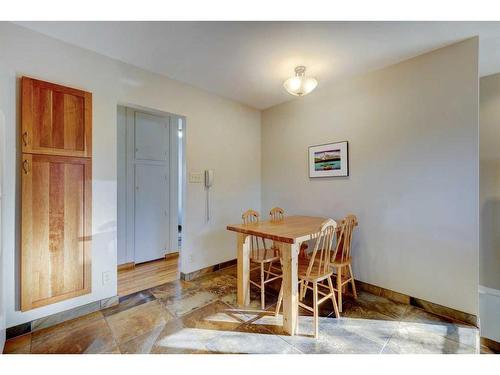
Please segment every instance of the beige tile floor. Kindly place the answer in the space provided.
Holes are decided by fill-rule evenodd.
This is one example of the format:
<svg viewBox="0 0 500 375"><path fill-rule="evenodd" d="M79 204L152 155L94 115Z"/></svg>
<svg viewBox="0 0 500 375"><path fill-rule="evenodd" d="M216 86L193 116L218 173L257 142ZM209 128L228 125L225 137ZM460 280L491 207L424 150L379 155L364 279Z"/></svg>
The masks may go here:
<svg viewBox="0 0 500 375"><path fill-rule="evenodd" d="M393 302L385 298L362 292L357 300L347 297L343 305L344 311L340 319L335 318L328 303L322 304L319 339L312 338L312 317L302 310L299 322L299 335L292 337L284 335L281 329L282 315L275 317L273 313L277 293L269 293L266 300L267 311L260 310L260 301L258 293L252 289L251 306L245 310L236 307L236 285L235 268L231 267L189 282L178 280L122 298L119 305L45 329L6 341L5 353L295 353L480 353L478 329L469 325L441 318L414 307Z"/></svg>

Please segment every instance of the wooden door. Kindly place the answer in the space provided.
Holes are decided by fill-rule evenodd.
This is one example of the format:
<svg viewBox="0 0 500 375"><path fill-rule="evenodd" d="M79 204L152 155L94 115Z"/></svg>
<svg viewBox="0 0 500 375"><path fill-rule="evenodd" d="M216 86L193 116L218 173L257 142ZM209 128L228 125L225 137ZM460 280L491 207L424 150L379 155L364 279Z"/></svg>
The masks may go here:
<svg viewBox="0 0 500 375"><path fill-rule="evenodd" d="M21 83L22 132L21 137L22 150L21 171L22 180L21 261L21 310L25 311L91 292L91 196L92 182L91 178L92 134L92 93L30 78L23 77Z"/></svg>
<svg viewBox="0 0 500 375"><path fill-rule="evenodd" d="M26 77L22 77L22 152L29 153L83 157L91 157L92 149L91 145L92 127L92 100L91 93Z"/></svg>
<svg viewBox="0 0 500 375"><path fill-rule="evenodd" d="M21 274L21 310L24 311L88 293L91 289L91 171L91 159L44 155L22 154L22 239Z"/></svg>

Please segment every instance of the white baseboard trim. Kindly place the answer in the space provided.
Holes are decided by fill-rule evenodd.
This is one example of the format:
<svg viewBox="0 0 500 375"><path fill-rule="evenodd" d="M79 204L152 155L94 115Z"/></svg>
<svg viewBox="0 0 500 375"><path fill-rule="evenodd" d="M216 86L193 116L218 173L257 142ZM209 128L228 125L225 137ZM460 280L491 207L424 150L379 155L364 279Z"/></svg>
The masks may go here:
<svg viewBox="0 0 500 375"><path fill-rule="evenodd" d="M500 305L500 290L483 286L479 286L479 304L480 326L480 333L482 337L492 340L496 342L500 342L500 321L499 317Z"/></svg>
<svg viewBox="0 0 500 375"><path fill-rule="evenodd" d="M478 290L480 294L486 294L495 296L500 298L500 290L479 285L479 286Z"/></svg>

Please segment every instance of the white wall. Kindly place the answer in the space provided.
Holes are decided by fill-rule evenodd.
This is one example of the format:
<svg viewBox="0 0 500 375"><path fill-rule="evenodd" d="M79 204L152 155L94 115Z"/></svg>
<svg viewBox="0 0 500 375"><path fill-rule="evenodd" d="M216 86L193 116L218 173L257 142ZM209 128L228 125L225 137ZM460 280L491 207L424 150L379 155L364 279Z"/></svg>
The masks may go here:
<svg viewBox="0 0 500 375"><path fill-rule="evenodd" d="M117 207L117 104L136 105L186 116L187 125L186 140L186 162L188 171L201 171L211 167L215 172L215 182L211 192L213 211L211 223L205 223L205 197L203 184L188 184L187 188L181 272L189 272L235 258L235 236L224 229L227 223L238 222L242 211L249 207L260 209L260 112L248 107L166 78L64 43L9 23L0 22L0 76L5 76L0 85L0 110L5 114L6 128L5 141L3 229L4 260L3 269L6 285L6 314L8 327L96 300L116 295L117 238L116 233ZM16 125L19 121L16 99L18 94L17 77L26 75L91 91L93 96L93 229L92 294L22 313L17 311L19 287L18 263L19 245L18 235L19 203L19 178L16 165L19 155ZM103 271L111 271L113 276L110 284L102 285Z"/></svg>
<svg viewBox="0 0 500 375"><path fill-rule="evenodd" d="M117 264L120 265L128 262L127 258L126 243L126 206L127 202L126 197L126 148L126 107L120 106L117 109L117 181L121 181L125 182L117 185L117 190Z"/></svg>
<svg viewBox="0 0 500 375"><path fill-rule="evenodd" d="M480 240L481 245L480 260L480 285L500 290L500 163L500 73L481 78L480 83L480 210L481 232Z"/></svg>
<svg viewBox="0 0 500 375"><path fill-rule="evenodd" d="M494 340L500 342L500 73L481 78L480 83L480 210L480 260L479 264L480 276L480 303L481 335Z"/></svg>
<svg viewBox="0 0 500 375"><path fill-rule="evenodd" d="M5 304L4 299L5 291L4 293L5 285L3 278L4 274L2 266L3 254L2 231L2 223L3 189L3 163L4 157L3 153L4 147L4 141L5 117L2 111L0 109L0 352L2 354L6 336L5 325ZM3 101L3 99L0 91L0 108ZM0 83L3 78L0 73ZM0 61L0 68L2 63Z"/></svg>
<svg viewBox="0 0 500 375"><path fill-rule="evenodd" d="M301 98L264 111L262 115L262 209L266 210L275 205L281 206L290 214L307 214L338 218L352 212L359 217L359 227L354 233L353 252L355 277L363 281L473 314L478 312L478 55L478 39L474 38L412 59L376 72L344 81ZM350 177L308 179L308 146L343 140L349 140Z"/></svg>

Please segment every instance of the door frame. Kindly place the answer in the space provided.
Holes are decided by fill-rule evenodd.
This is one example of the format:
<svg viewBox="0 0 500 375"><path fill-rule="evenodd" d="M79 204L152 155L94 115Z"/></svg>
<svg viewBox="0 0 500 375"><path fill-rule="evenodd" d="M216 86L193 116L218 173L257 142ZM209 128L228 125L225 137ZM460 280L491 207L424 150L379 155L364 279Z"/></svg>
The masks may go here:
<svg viewBox="0 0 500 375"><path fill-rule="evenodd" d="M185 135L186 120L183 116L135 105L119 103L117 107L117 168L117 199L118 209L117 232L118 243L117 253L117 265L135 263L135 240L134 235L133 224L135 218L134 197L130 192L130 184L134 185L133 171L130 170L130 161L131 156L129 150L131 141L133 146L135 142L135 134L130 134L130 121L134 112L140 112L157 116L168 118L169 130L169 173L169 243L165 255L181 251L178 244L179 207L184 207L185 195L185 153L181 152L182 170L179 172L179 143L182 142L181 148L185 151L185 137L178 138L178 120L182 121L183 135ZM182 202L179 201L179 184L182 188ZM178 183L181 178L181 184Z"/></svg>
<svg viewBox="0 0 500 375"><path fill-rule="evenodd" d="M3 268L4 264L3 261L4 257L3 234L3 224L2 215L4 200L3 196L4 192L4 187L3 183L4 179L4 156L6 133L4 129L5 120L5 116L0 107L0 267L3 267L0 271L0 350L3 352L6 336L6 320L5 316L6 310L6 304L4 294L4 272Z"/></svg>

